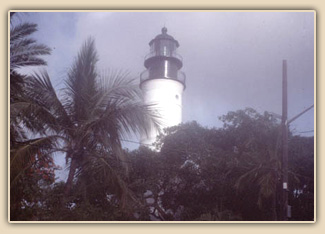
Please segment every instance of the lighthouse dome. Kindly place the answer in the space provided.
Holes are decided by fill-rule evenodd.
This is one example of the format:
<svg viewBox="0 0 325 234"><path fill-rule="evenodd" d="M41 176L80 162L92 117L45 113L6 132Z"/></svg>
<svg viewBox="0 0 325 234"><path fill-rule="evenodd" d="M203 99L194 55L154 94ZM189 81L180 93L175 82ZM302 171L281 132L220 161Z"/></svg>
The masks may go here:
<svg viewBox="0 0 325 234"><path fill-rule="evenodd" d="M167 28L165 27L163 27L161 31L162 33L158 35L148 43L150 44L148 45L152 46L152 45L155 41L162 40L170 40L174 42L175 44L176 42L176 47L179 47L179 45L178 41L174 39L171 35L167 34Z"/></svg>

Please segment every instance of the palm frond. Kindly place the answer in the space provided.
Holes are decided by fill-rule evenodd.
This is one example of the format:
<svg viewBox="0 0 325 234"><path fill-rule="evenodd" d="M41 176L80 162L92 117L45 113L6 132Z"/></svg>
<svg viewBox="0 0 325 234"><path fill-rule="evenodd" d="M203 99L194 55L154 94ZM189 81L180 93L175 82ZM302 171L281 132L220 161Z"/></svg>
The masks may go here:
<svg viewBox="0 0 325 234"><path fill-rule="evenodd" d="M10 44L14 43L14 42L32 34L33 33L37 31L37 24L28 23L24 23L18 25L12 29L10 31Z"/></svg>
<svg viewBox="0 0 325 234"><path fill-rule="evenodd" d="M241 190L243 188L248 184L252 183L256 181L259 169L260 168L253 168L251 169L240 176L237 180L235 184L235 187L237 190Z"/></svg>
<svg viewBox="0 0 325 234"><path fill-rule="evenodd" d="M152 127L157 127L161 124L159 121L159 117L154 111L154 105L145 105L143 101L142 93L136 84L134 79L128 79L128 73L119 71L121 72L112 72L111 75L105 77L101 77L98 82L101 89L98 92L101 98L97 99L97 103L100 108L105 107L105 113L102 115L109 119L110 117L118 119L117 127L119 125L120 133L123 137L129 136L131 133L146 132Z"/></svg>
<svg viewBox="0 0 325 234"><path fill-rule="evenodd" d="M23 124L24 127L34 133L45 134L47 130L54 130L56 119L49 110L31 102L23 101L25 102L16 102L10 105L10 116L11 124Z"/></svg>
<svg viewBox="0 0 325 234"><path fill-rule="evenodd" d="M40 111L38 115L34 114L33 117L43 121L39 121L49 129L53 129L54 131L58 132L62 131L68 134L71 134L71 129L73 125L66 107L58 97L56 92L52 84L49 76L46 71L39 72L41 73L36 73L32 76L27 79L26 83L27 83L25 91L26 93L27 101L34 105Z"/></svg>
<svg viewBox="0 0 325 234"><path fill-rule="evenodd" d="M66 92L68 96L71 100L74 115L75 121L82 121L87 118L88 114L91 109L93 105L93 97L97 94L96 85L96 79L97 75L96 70L97 56L93 39L89 38L83 46L73 65L68 74L68 78L66 82L67 86Z"/></svg>
<svg viewBox="0 0 325 234"><path fill-rule="evenodd" d="M46 61L38 56L49 55L51 51L51 49L45 45L36 43L36 40L27 37L38 30L36 24L25 23L14 27L10 32L10 69L13 70L25 66L31 66L46 65Z"/></svg>
<svg viewBox="0 0 325 234"><path fill-rule="evenodd" d="M17 121L18 120L10 120L10 143L11 145L15 143L17 141L22 141L26 139L26 132L23 126L20 125Z"/></svg>
<svg viewBox="0 0 325 234"><path fill-rule="evenodd" d="M112 156L109 154L103 154L93 153L83 165L83 167L78 172L78 177L82 177L85 181L89 180L89 183L86 183L86 189L90 190L95 186L99 186L104 189L106 194L115 194L119 199L121 203L121 208L124 209L129 202L136 202L136 199L131 190L130 191L123 177L122 179L121 173L118 172L117 168L112 166L112 162L110 158ZM90 183L95 179L96 184Z"/></svg>

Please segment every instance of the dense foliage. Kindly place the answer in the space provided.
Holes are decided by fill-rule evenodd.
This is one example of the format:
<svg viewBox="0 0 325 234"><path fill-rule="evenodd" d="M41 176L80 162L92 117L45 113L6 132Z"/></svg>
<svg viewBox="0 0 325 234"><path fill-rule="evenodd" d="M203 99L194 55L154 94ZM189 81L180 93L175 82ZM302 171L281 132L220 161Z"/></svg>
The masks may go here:
<svg viewBox="0 0 325 234"><path fill-rule="evenodd" d="M273 117L266 112L263 116L252 109L246 109L229 113L220 119L226 124L220 129L214 129L204 128L195 122L183 124L166 130L166 135L161 136L159 143L162 150L158 153L142 148L131 153L133 169L132 180L137 186L138 197L142 197L146 191L150 191L151 202L148 206L148 213L151 219L165 220L206 221L212 220L219 221L267 221L278 220L278 214L280 206L278 197L280 181L280 133L279 125ZM290 136L289 169L289 203L292 207L292 217L288 220L313 220L314 214L314 172L313 137Z"/></svg>

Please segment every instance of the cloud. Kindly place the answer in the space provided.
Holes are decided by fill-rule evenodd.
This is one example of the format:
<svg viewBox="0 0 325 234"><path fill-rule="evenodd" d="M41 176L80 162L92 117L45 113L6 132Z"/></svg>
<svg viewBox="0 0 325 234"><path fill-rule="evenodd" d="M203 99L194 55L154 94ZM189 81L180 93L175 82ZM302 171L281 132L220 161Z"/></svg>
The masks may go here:
<svg viewBox="0 0 325 234"><path fill-rule="evenodd" d="M104 70L109 68L126 70L130 71L133 77L137 77L145 69L143 65L144 57L149 51L148 42L156 36L165 24L168 29L168 33L175 37L180 43L179 53L184 57L184 65L183 70L187 76L187 87L184 94L183 105L184 121L196 120L203 125L220 126L216 117L238 108L252 107L262 112L266 110L281 113L281 66L283 58L288 60L289 99L289 117L294 115L313 103L314 93L314 17L312 12L154 12L81 12L79 13L30 13L32 19L39 24L39 31L36 35L37 39L53 48L52 56L48 56L48 69L54 83L60 87L67 71L83 42L91 35L95 39L99 57L99 70ZM314 117L312 112L307 112L299 122L299 129L313 128Z"/></svg>

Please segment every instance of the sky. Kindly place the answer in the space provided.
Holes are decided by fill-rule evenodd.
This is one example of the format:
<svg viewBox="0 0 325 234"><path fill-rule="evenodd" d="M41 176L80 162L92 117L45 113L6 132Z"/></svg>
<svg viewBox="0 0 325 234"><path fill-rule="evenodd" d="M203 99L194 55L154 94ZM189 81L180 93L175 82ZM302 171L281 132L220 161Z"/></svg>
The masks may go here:
<svg viewBox="0 0 325 234"><path fill-rule="evenodd" d="M229 112L251 107L262 113L267 110L281 115L282 107L282 61L287 59L288 69L288 115L289 119L293 117L314 103L314 12L308 12L74 12L42 12L34 13L30 12L21 16L19 20L23 22L33 22L38 24L38 31L32 35L39 42L48 45L52 50L52 55L44 57L48 64L46 68L56 89L63 88L67 73L83 43L90 37L94 38L99 57L98 68L99 72L110 69L125 70L130 72L131 77L139 79L140 73L145 70L144 64L144 58L149 52L149 41L162 32L161 28L166 26L169 34L179 41L178 53L183 57L183 66L182 70L186 75L186 88L183 94L183 122L196 121L206 127L222 127L222 122L217 118ZM290 124L290 130L295 134L306 136L314 135L314 109L312 109ZM129 149L137 148L138 144L125 144Z"/></svg>

